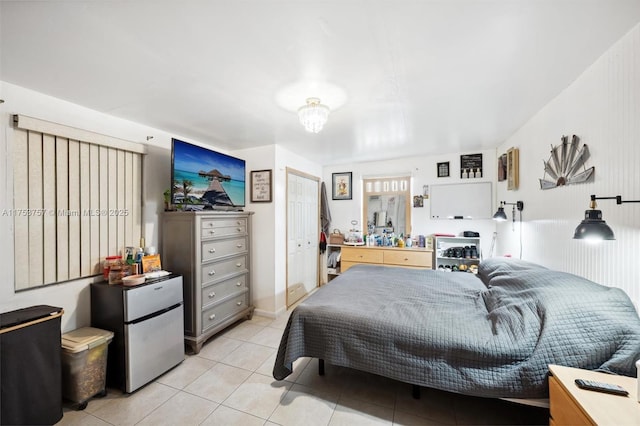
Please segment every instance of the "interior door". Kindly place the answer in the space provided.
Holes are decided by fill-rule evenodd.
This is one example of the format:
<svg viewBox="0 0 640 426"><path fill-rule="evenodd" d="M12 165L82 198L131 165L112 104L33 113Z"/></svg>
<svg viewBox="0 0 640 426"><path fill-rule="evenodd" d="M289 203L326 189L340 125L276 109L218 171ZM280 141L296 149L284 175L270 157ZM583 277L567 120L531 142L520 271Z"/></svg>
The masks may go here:
<svg viewBox="0 0 640 426"><path fill-rule="evenodd" d="M318 270L319 212L319 179L295 171L287 170L287 306L290 306L302 297L317 287L318 283Z"/></svg>

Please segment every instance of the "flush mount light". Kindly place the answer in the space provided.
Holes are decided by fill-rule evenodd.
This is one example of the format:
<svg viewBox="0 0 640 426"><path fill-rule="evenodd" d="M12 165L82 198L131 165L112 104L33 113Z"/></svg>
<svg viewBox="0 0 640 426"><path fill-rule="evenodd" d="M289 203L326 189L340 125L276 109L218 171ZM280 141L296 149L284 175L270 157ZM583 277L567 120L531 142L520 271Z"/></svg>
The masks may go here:
<svg viewBox="0 0 640 426"><path fill-rule="evenodd" d="M321 131L327 120L330 110L327 106L322 104L319 98L312 97L306 99L306 104L298 109L298 114L300 122L305 128L306 131L313 133L317 133Z"/></svg>
<svg viewBox="0 0 640 426"><path fill-rule="evenodd" d="M629 203L639 203L640 200L622 200L621 195L610 197L596 197L596 195L591 195L590 209L585 211L585 217L577 227L574 232L574 239L578 239L593 240L597 241L602 240L615 240L615 236L612 230L602 218L602 214L601 210L596 209L597 205L596 200L611 199L616 199L616 204Z"/></svg>

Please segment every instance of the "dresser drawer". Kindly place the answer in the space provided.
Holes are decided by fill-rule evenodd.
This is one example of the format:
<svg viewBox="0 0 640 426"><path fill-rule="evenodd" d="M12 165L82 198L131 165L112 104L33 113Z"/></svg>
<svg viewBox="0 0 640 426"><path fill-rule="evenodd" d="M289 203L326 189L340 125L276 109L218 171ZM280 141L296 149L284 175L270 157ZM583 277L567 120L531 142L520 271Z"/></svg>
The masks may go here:
<svg viewBox="0 0 640 426"><path fill-rule="evenodd" d="M247 275L244 274L206 287L202 289L202 306L205 307L211 304L219 301L232 294L246 291L248 289L247 282Z"/></svg>
<svg viewBox="0 0 640 426"><path fill-rule="evenodd" d="M208 329L215 326L220 323L245 309L249 306L248 293L240 295L218 305L212 307L203 311L202 316L202 326L203 332Z"/></svg>
<svg viewBox="0 0 640 426"><path fill-rule="evenodd" d="M243 253L247 251L247 237L221 240L215 240L202 243L202 262L204 262L225 256Z"/></svg>
<svg viewBox="0 0 640 426"><path fill-rule="evenodd" d="M246 235L247 231L247 220L243 218L238 219L223 219L219 220L211 219L202 221L201 234L202 238L207 238L221 237L235 235Z"/></svg>
<svg viewBox="0 0 640 426"><path fill-rule="evenodd" d="M247 256L238 256L233 258L205 265L202 268L202 278L201 280L203 284L205 283L224 280L233 274L243 273L248 271L247 260Z"/></svg>
<svg viewBox="0 0 640 426"><path fill-rule="evenodd" d="M398 249L399 250L384 250L384 264L404 266L412 266L430 268L432 263L431 258L431 252L422 252Z"/></svg>
<svg viewBox="0 0 640 426"><path fill-rule="evenodd" d="M383 263L383 250L361 248L347 247L342 247L341 252L341 261L353 262L362 263L376 263L380 264Z"/></svg>

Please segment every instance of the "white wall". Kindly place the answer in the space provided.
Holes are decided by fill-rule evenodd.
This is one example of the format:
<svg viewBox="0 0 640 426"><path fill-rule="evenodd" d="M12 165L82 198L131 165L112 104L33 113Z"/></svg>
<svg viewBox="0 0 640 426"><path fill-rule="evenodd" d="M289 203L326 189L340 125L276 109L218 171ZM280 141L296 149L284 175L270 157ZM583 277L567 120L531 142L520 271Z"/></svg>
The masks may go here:
<svg viewBox="0 0 640 426"><path fill-rule="evenodd" d="M287 262L286 239L286 217L287 213L286 196L286 168L292 168L310 175L320 178L322 170L319 165L287 150L281 146L273 145L267 145L261 147L234 151L232 154L245 159L248 173L252 170L260 170L271 169L273 182L272 203L254 203L248 202L246 210L254 212L253 218L252 277L252 297L256 308L256 312L263 315L274 317L286 311L286 284Z"/></svg>
<svg viewBox="0 0 640 426"><path fill-rule="evenodd" d="M501 183L498 187L499 196L519 199L525 202L522 242L523 258L554 268L578 274L599 283L624 289L636 305L640 305L640 203L616 205L615 201L605 200L597 202L604 218L615 232L617 240L591 245L579 240L572 240L573 233L588 207L590 194L601 196L621 195L623 199L640 201L640 23L613 46L555 99L543 108L499 148L500 153L513 146L520 148L520 188L516 191L506 191L506 186ZM591 183L573 185L541 191L538 180L544 176L543 162L549 159L551 145L559 145L561 135L578 135L589 148L592 155L585 166L595 166L595 180ZM498 226L498 253L515 252L519 250L520 234L507 232L505 225Z"/></svg>
<svg viewBox="0 0 640 426"><path fill-rule="evenodd" d="M5 100L5 104L0 104L0 175L4 178L0 188L0 213L9 212L13 206L13 176L11 146L13 132L11 116L15 114L22 114L148 145L148 154L144 158L143 187L144 228L143 233L147 245L154 245L159 248L158 215L164 209L162 192L170 186L170 157L171 137L181 137L145 126L124 120L35 92L4 82L0 82L0 98ZM0 312L41 304L63 307L65 313L62 318L62 327L64 332L80 327L90 325L90 302L89 283L95 279L82 279L15 293L14 288L13 222L9 214L0 214L0 272ZM147 136L154 136L148 143ZM25 265L16 265L16 267L28 267Z"/></svg>
<svg viewBox="0 0 640 426"><path fill-rule="evenodd" d="M495 150L479 150L481 151L443 154L435 156L412 157L385 161L350 163L325 167L323 171L323 179L326 185L332 219L331 230L338 228L343 234L352 228L351 220L358 220L358 230L363 230L362 193L362 179L389 176L412 176L411 196L423 194L423 185L430 185L475 182L491 182L495 185L497 174L497 158ZM465 231L478 231L482 239L481 248L483 254L488 255L496 223L492 219L484 220L431 220L430 215L430 199L426 199L422 208L411 207L412 235L428 235L436 233L449 233L458 235ZM483 177L478 179L460 179L460 155L483 153ZM332 173L352 172L352 185L353 189L352 200L332 200ZM450 162L450 176L445 178L437 178L437 162ZM492 205L496 205L495 189L492 193Z"/></svg>

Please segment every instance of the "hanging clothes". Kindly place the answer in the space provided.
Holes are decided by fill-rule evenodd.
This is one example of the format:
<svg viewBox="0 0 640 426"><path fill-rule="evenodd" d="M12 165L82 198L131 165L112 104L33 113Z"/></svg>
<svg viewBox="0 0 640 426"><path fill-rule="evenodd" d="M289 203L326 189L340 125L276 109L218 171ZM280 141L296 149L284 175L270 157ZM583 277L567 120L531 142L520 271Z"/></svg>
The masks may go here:
<svg viewBox="0 0 640 426"><path fill-rule="evenodd" d="M324 234L327 235L329 234L331 220L331 216L329 208L326 186L322 181L321 186L320 212L321 229Z"/></svg>

